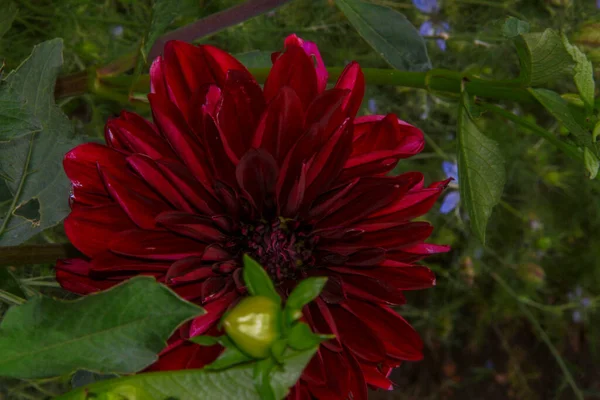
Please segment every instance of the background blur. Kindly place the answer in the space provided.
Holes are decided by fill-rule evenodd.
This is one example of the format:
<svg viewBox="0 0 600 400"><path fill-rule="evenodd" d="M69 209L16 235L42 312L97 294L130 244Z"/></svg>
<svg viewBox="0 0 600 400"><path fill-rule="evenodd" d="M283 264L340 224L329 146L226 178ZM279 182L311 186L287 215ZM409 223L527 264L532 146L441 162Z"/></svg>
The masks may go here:
<svg viewBox="0 0 600 400"><path fill-rule="evenodd" d="M424 361L403 365L392 377L399 387L392 393L372 393L372 399L569 399L573 397L559 363L566 365L586 398L600 398L600 232L599 181L586 179L584 170L539 138L505 120L488 115L479 127L500 144L507 161L508 178L501 204L496 207L488 228L487 246L483 247L470 234L456 189L460 181L454 168L456 112L456 100L406 88L368 86L362 114L393 112L426 132L427 145L421 155L401 162L396 171L422 170L429 181L458 177L426 218L436 226L432 242L452 245L454 251L427 263L438 275L437 288L408 294L408 305L398 309L423 336L426 348ZM532 33L549 27L564 30L572 42L582 46L596 66L600 66L600 16L594 0L439 0L439 11L416 6L409 0L371 0L404 13L427 39L433 67L465 71L484 77L509 78L518 75L518 61L512 43L500 34L505 17L512 16L530 22ZM150 0L18 0L18 18L0 42L0 60L4 59L8 72L26 58L34 45L57 36L65 40L65 73L74 73L95 66L102 66L136 50L153 13ZM292 32L317 43L328 66L342 66L354 59L366 67L387 67L386 63L361 39L333 3L326 0L294 0L281 8L201 40L221 47L234 54L253 52L243 58L262 66L264 53L281 49L283 38ZM99 93L59 100L80 134L101 137L105 120L125 108L148 114L144 103L113 100ZM69 382L53 381L44 383L0 381L7 399L44 399L60 392ZM231 0L188 0L189 12L176 20L172 29L242 2ZM507 102L503 105L552 131L561 130L540 106L523 107ZM50 265L16 269L21 278L31 281L54 274ZM40 280L46 284L32 286L36 290L62 295L53 281ZM570 78L554 84L559 91L575 91ZM65 240L59 228L39 240Z"/></svg>

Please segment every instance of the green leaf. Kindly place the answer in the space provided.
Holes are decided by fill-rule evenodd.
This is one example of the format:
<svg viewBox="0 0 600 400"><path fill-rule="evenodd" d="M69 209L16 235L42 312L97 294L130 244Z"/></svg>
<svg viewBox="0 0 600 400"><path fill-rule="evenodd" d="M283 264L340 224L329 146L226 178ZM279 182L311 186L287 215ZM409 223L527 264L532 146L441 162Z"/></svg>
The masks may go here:
<svg viewBox="0 0 600 400"><path fill-rule="evenodd" d="M590 179L594 179L597 176L600 165L600 161L599 161L597 156L588 149L586 147L584 150L584 161L586 168L590 175L589 176Z"/></svg>
<svg viewBox="0 0 600 400"><path fill-rule="evenodd" d="M204 335L199 335L201 336L196 336L189 338L189 342L190 341L203 346L212 346L219 343L219 337L216 337Z"/></svg>
<svg viewBox="0 0 600 400"><path fill-rule="evenodd" d="M562 38L563 44L575 63L574 71L575 73L574 80L582 99L584 102L588 111L592 111L594 107L594 90L595 92L594 73L592 63L588 60L585 54L577 47L570 44L566 36L563 33Z"/></svg>
<svg viewBox="0 0 600 400"><path fill-rule="evenodd" d="M236 347L227 347L214 362L206 366L206 370L222 370L227 369L239 364L248 362L253 360L252 358L244 353Z"/></svg>
<svg viewBox="0 0 600 400"><path fill-rule="evenodd" d="M336 4L346 16L351 24L372 48L393 67L399 70L414 71L425 71L431 69L431 63L429 59L425 42L417 30L403 14L384 6L368 3L358 0L336 0Z"/></svg>
<svg viewBox="0 0 600 400"><path fill-rule="evenodd" d="M131 394L138 395L124 398L151 400L164 400L170 398L181 400L218 400L225 399L248 400L260 400L261 398L254 385L254 371L255 363L250 363L222 371L187 370L146 373L124 377L119 379L98 382L78 389L56 398L55 400L83 400L88 399L90 394L114 394L117 399L117 394ZM307 351L290 353L285 356L282 367L274 370L271 376L271 383L277 400L285 397L290 387L294 385L317 349L313 348Z"/></svg>
<svg viewBox="0 0 600 400"><path fill-rule="evenodd" d="M0 267L0 290L1 290L21 298L27 298L20 283L18 280L8 268L8 267Z"/></svg>
<svg viewBox="0 0 600 400"><path fill-rule="evenodd" d="M243 272L244 280L250 294L256 296L264 296L270 298L278 304L281 304L281 299L279 295L276 291L272 282L264 268L257 262L245 253L243 260L244 265Z"/></svg>
<svg viewBox="0 0 600 400"><path fill-rule="evenodd" d="M321 292L327 281L327 277L311 277L300 282L288 297L285 307L285 312L287 316L287 322L292 322L300 318L301 314L301 309L316 298Z"/></svg>
<svg viewBox="0 0 600 400"><path fill-rule="evenodd" d="M600 121L595 124L595 125L592 132L592 141L595 143L600 135Z"/></svg>
<svg viewBox="0 0 600 400"><path fill-rule="evenodd" d="M197 14L198 8L197 2L192 0L181 0L177 1L165 0L154 0L152 3L152 16L147 33L142 43L141 51L144 63L147 63L147 56L154 43L167 29L172 22L178 17L184 15Z"/></svg>
<svg viewBox="0 0 600 400"><path fill-rule="evenodd" d="M479 239L484 243L487 223L493 208L500 200L505 180L504 160L497 143L481 133L472 118L469 107L469 98L467 93L463 91L458 114L458 172L460 180L459 186L461 199L469 214L471 228Z"/></svg>
<svg viewBox="0 0 600 400"><path fill-rule="evenodd" d="M274 400L276 399L274 391L271 382L270 376L275 367L275 363L273 359L267 358L268 359L261 360L256 363L254 370L254 377L255 385L256 389L260 395L261 399L266 400Z"/></svg>
<svg viewBox="0 0 600 400"><path fill-rule="evenodd" d="M519 79L526 86L537 86L551 81L555 79L566 71L572 66L573 60L571 56L564 46L561 35L555 31L547 28L543 33L533 33L523 34L517 37L515 41L516 48L519 55L521 66L521 71Z"/></svg>
<svg viewBox="0 0 600 400"><path fill-rule="evenodd" d="M597 154L594 143L592 141L592 135L578 123L569 108L568 102L557 93L553 91L545 89L529 89L530 93L560 122L565 126L574 137L576 143L581 147L587 148L592 151L592 153Z"/></svg>
<svg viewBox="0 0 600 400"><path fill-rule="evenodd" d="M288 338L288 345L295 350L305 350L319 345L322 341L335 337L332 335L321 335L315 334L307 324L300 322L293 326L289 333Z"/></svg>
<svg viewBox="0 0 600 400"><path fill-rule="evenodd" d="M6 142L0 142L0 246L18 245L38 233L59 223L70 212L68 203L70 184L63 171L62 160L64 154L78 144L79 140L75 138L71 123L68 119L54 103L54 91L55 81L62 65L62 40L54 39L34 47L32 54L19 68L7 76L1 90L13 94L22 107L15 115L28 115L29 127L18 132L14 138ZM23 132L39 124L42 128L28 133Z"/></svg>
<svg viewBox="0 0 600 400"><path fill-rule="evenodd" d="M4 142L27 135L39 132L42 128L40 121L28 110L24 101L20 100L17 94L6 84L0 84L0 142Z"/></svg>
<svg viewBox="0 0 600 400"><path fill-rule="evenodd" d="M271 347L271 355L272 353L274 359L279 363L283 363L284 355L287 348L287 339L284 338L276 340Z"/></svg>
<svg viewBox="0 0 600 400"><path fill-rule="evenodd" d="M99 374L84 370L77 370L71 378L71 387L75 388L91 384L98 381L115 378L118 378L118 375L112 374Z"/></svg>
<svg viewBox="0 0 600 400"><path fill-rule="evenodd" d="M4 3L0 5L0 40L4 35L10 28L12 24L18 13L18 11L15 3L11 1L6 2L2 2Z"/></svg>
<svg viewBox="0 0 600 400"><path fill-rule="evenodd" d="M179 325L202 312L201 308L180 298L173 292L150 277L139 276L106 291L72 301L57 300L46 297L37 297L22 305L10 308L0 326L0 376L30 379L58 376L80 369L101 373L130 373L138 371L156 361L157 355L164 347L167 339Z"/></svg>
<svg viewBox="0 0 600 400"><path fill-rule="evenodd" d="M247 68L270 68L272 65L271 56L271 52L255 50L247 52L236 54L235 58L243 64Z"/></svg>
<svg viewBox="0 0 600 400"><path fill-rule="evenodd" d="M530 26L528 22L520 20L514 17L508 17L505 22L502 29L503 34L505 37L512 38L516 37L522 34L528 33L530 29Z"/></svg>

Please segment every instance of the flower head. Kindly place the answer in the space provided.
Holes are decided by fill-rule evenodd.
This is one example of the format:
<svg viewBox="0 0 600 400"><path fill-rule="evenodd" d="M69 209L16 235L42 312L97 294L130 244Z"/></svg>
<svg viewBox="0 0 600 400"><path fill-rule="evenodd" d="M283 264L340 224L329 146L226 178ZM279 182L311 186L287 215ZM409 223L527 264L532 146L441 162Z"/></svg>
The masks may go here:
<svg viewBox="0 0 600 400"><path fill-rule="evenodd" d="M420 26L419 30L420 36L441 36L445 37L450 31L450 27L449 23L444 21L440 22L435 22L431 20L427 20ZM447 50L447 46L445 38L436 39L436 43L439 49L443 51Z"/></svg>
<svg viewBox="0 0 600 400"><path fill-rule="evenodd" d="M412 0L413 3L418 10L424 13L435 13L439 11L440 7L438 0Z"/></svg>
<svg viewBox="0 0 600 400"><path fill-rule="evenodd" d="M190 337L216 333L218 319L247 294L241 274L242 255L249 254L264 266L284 299L302 278L327 275L329 281L319 298L303 310L304 320L318 333L333 333L337 337L323 344L291 394L295 398L343 398L366 399L366 386L390 389L389 372L404 360L420 360L422 344L417 332L390 307L404 303L403 291L430 287L436 283L431 271L414 263L431 254L447 251L447 247L423 243L433 229L427 222L410 222L430 209L448 181L424 185L422 173L412 172L392 177L387 175L400 159L417 154L424 146L422 132L392 114L356 117L365 90L363 73L357 63L349 63L332 89L326 89L327 73L316 45L292 35L286 39L284 52L273 53L273 67L262 89L246 68L226 52L209 45L195 46L175 41L167 43L164 54L152 63L150 101L154 123L127 111L106 124L106 146L88 142L67 153L63 165L72 183L71 212L64 225L71 242L88 258L64 260L57 264L57 278L64 288L82 295L102 290L135 275L152 275L188 300L202 305L208 312L177 330L150 371L201 367L216 358L222 349L218 346L203 348L186 340Z"/></svg>
<svg viewBox="0 0 600 400"><path fill-rule="evenodd" d="M439 211L443 214L447 214L456 208L460 202L460 192L454 190L447 193L444 197ZM447 178L453 180L453 184L458 184L458 168L457 164L451 162L445 161L442 163L442 167Z"/></svg>

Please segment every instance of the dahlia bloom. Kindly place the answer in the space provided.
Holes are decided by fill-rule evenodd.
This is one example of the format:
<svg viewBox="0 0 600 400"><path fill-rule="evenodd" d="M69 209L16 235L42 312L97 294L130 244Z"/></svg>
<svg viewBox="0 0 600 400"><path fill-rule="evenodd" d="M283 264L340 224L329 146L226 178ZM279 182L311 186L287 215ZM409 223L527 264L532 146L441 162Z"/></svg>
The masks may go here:
<svg viewBox="0 0 600 400"><path fill-rule="evenodd" d="M393 115L356 117L364 92L364 78L358 63L349 63L333 88L326 89L328 75L316 45L292 35L286 39L284 52L273 53L273 67L262 89L244 66L227 53L209 45L195 46L176 41L166 44L164 55L152 63L150 101L154 123L127 111L106 124L106 145L91 143L78 146L65 156L64 167L72 183L71 212L64 224L72 243L88 258L59 261L56 276L63 288L81 295L103 290L135 275L151 275L188 300L202 305L208 312L179 328L150 370L168 370L201 367L218 357L221 347L201 347L186 340L196 335L217 334L217 321L247 293L241 275L241 255L248 253L266 268L284 299L305 276L328 276L328 283L321 296L303 310L305 320L318 333L334 333L336 338L323 344L290 394L290 398L366 399L368 387L390 389L389 372L404 360L420 360L423 344L414 329L390 307L404 303L403 290L424 289L436 284L432 271L414 263L430 254L447 251L447 247L423 243L433 229L427 222L410 222L430 209L448 181L424 186L422 173L414 172L386 177L400 159L416 154L425 146L421 131Z"/></svg>

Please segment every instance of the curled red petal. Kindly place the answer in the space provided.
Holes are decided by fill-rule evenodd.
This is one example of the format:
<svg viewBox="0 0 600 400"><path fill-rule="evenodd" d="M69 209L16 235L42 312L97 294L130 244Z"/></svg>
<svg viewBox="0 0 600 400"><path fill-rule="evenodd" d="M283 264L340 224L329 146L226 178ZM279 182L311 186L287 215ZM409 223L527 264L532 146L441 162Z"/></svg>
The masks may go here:
<svg viewBox="0 0 600 400"><path fill-rule="evenodd" d="M355 117L359 110L365 93L365 82L364 75L358 63L353 62L346 66L335 85L335 89L342 89L349 90L350 94L345 99L342 106L345 114L348 117Z"/></svg>
<svg viewBox="0 0 600 400"><path fill-rule="evenodd" d="M277 58L268 76L264 86L264 96L269 103L277 94L282 87L287 86L294 90L302 102L304 109L306 109L318 93L318 84L316 72L311 57L307 55L301 47L295 46L289 46L284 53Z"/></svg>
<svg viewBox="0 0 600 400"><path fill-rule="evenodd" d="M71 242L77 249L89 257L92 257L107 250L108 243L114 235L124 230L135 229L135 225L117 204L111 204L94 207L75 208L64 221L65 231Z"/></svg>
<svg viewBox="0 0 600 400"><path fill-rule="evenodd" d="M284 42L286 47L291 46L300 46L309 57L314 57L315 67L317 78L317 85L319 93L324 91L327 85L328 73L320 53L317 45L313 42L307 41L300 38L297 35L293 34L287 37Z"/></svg>

